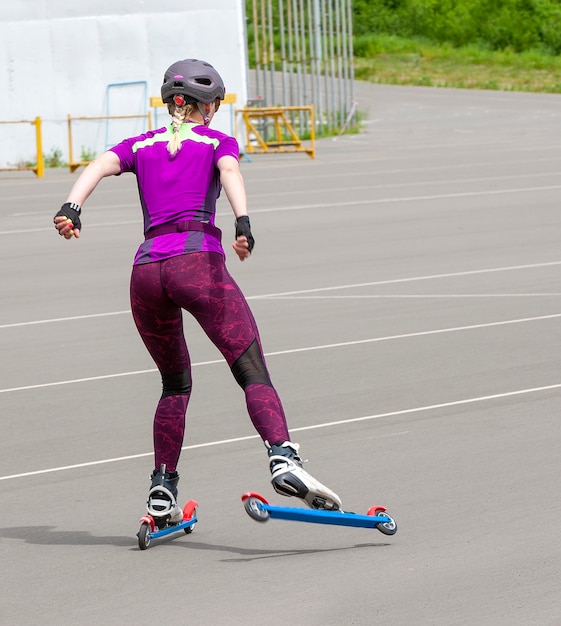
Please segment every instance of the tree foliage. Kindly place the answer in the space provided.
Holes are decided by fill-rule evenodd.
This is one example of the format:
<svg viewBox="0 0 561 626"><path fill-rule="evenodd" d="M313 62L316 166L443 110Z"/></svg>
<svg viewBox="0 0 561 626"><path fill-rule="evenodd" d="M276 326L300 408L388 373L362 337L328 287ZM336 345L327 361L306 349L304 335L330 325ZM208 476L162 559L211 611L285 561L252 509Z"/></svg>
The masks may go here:
<svg viewBox="0 0 561 626"><path fill-rule="evenodd" d="M431 41L459 46L476 44L492 50L503 50L510 49L516 52L536 50L555 55L561 53L561 0L353 0L353 19L354 33L360 42L372 34L394 35L405 38L422 38ZM355 51L358 55L369 53L358 45Z"/></svg>

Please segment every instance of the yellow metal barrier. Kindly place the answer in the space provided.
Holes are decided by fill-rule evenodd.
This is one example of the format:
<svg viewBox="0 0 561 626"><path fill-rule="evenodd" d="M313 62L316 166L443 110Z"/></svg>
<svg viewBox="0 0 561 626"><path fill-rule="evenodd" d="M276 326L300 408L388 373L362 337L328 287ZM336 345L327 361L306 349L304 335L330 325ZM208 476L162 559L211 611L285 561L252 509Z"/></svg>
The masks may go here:
<svg viewBox="0 0 561 626"><path fill-rule="evenodd" d="M42 147L42 123L40 117L37 117L33 120L9 121L0 121L0 124L31 124L35 126L35 137L37 161L35 166L17 166L4 168L0 168L0 171L13 171L26 170L33 171L40 178L44 176L44 163Z"/></svg>
<svg viewBox="0 0 561 626"><path fill-rule="evenodd" d="M245 126L247 140L246 151L252 153L304 152L315 159L315 131L314 110L313 105L305 106L253 107L237 109L237 113L242 115ZM306 126L309 132L309 139L303 140L298 136L290 119L296 113L307 113L308 119Z"/></svg>
<svg viewBox="0 0 561 626"><path fill-rule="evenodd" d="M152 115L150 111L146 114L142 115L110 116L78 117L73 117L69 114L67 115L68 133L69 160L68 164L71 172L73 172L80 167L88 165L91 160L74 161L73 154L72 123L74 121L82 121L124 119L146 119L147 123L148 129L152 129Z"/></svg>
<svg viewBox="0 0 561 626"><path fill-rule="evenodd" d="M224 104L235 104L237 101L237 95L234 93L226 93L223 101L221 102ZM150 97L150 107L158 107L167 106L167 104L164 104L160 96L155 97Z"/></svg>

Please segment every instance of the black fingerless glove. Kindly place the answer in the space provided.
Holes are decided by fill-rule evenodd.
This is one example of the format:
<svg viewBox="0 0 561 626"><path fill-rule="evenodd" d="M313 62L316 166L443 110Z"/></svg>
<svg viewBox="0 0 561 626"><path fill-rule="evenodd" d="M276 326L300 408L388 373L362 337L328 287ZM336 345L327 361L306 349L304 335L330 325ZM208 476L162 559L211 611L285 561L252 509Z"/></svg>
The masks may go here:
<svg viewBox="0 0 561 626"><path fill-rule="evenodd" d="M252 252L255 242L254 237L252 236L249 218L248 216L239 216L236 221L236 233L235 231L236 238L240 236L245 236L247 240L249 252Z"/></svg>
<svg viewBox="0 0 561 626"><path fill-rule="evenodd" d="M68 203L63 204L60 210L56 213L55 217L61 216L66 217L71 220L74 229L82 230L82 227L80 218L81 210L81 206L75 203Z"/></svg>

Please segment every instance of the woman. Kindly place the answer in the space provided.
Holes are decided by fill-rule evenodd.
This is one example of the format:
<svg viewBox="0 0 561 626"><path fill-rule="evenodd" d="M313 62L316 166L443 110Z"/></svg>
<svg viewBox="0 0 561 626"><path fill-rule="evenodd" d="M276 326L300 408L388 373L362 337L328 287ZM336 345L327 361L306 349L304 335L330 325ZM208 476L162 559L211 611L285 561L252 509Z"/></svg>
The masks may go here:
<svg viewBox="0 0 561 626"><path fill-rule="evenodd" d="M256 324L244 296L226 268L220 230L215 226L216 201L223 186L236 219L234 249L241 262L250 257L254 244L248 216L245 188L239 167L239 148L236 139L208 127L225 94L223 81L212 65L199 60L187 59L173 63L165 73L161 93L172 118L171 125L123 141L90 163L75 183L66 202L54 218L55 227L64 239L79 238L81 230L81 206L104 177L129 172L136 174L144 220L145 241L140 245L134 260L130 288L131 308L136 326L161 375L163 391L156 409L153 428L155 465L146 508L160 526L179 522L183 513L177 504L178 464L184 437L185 417L191 390L191 365L183 330L182 308L192 314L225 358L237 382L244 390L248 412L254 426L267 447L273 487L279 494L300 497L312 508L338 509L342 506L338 496L303 470L297 444L291 443L281 402L271 382L265 362Z"/></svg>

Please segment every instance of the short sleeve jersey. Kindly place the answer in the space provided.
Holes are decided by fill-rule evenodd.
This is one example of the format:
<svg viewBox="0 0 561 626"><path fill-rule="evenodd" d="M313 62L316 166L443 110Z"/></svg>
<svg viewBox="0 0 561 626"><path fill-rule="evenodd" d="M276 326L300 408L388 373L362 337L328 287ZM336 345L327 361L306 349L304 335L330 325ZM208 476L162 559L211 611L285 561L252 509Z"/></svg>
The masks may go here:
<svg viewBox="0 0 561 626"><path fill-rule="evenodd" d="M144 221L144 233L155 226L189 220L215 225L216 203L221 191L220 178L217 163L224 155L239 159L239 146L234 138L208 127L188 122L179 127L181 148L173 157L166 148L173 134L171 125L123 141L110 149L120 158L121 172L131 172L136 175ZM160 235L143 241L136 254L133 264L143 264L161 260L182 254L203 251L224 253L220 240L211 233L188 230Z"/></svg>

